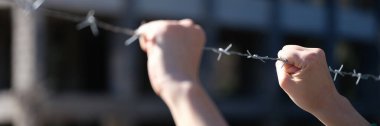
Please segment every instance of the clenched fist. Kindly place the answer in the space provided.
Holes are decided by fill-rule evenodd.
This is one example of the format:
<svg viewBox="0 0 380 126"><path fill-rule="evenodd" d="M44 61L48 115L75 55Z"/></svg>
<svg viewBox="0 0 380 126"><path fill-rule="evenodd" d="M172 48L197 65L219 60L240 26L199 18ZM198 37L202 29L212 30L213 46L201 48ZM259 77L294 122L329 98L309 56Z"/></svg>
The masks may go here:
<svg viewBox="0 0 380 126"><path fill-rule="evenodd" d="M278 79L280 86L288 95L295 104L304 110L309 112L315 116L327 125L337 125L368 126L369 124L352 106L346 98L339 94L335 87L328 69L324 52L318 48L307 48L295 45L286 45L278 53L278 57L285 59L288 61L284 66L282 61L277 61L276 64Z"/></svg>

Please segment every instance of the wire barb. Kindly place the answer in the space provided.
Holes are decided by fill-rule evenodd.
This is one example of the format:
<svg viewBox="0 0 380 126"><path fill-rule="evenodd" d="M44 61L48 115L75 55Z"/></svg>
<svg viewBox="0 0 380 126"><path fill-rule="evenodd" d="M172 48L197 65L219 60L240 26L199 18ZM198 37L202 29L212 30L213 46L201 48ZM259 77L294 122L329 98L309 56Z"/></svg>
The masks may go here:
<svg viewBox="0 0 380 126"><path fill-rule="evenodd" d="M351 76L353 77L357 77L356 84L357 86L359 82L362 77L362 74L360 73L356 73L356 71L354 68L353 73Z"/></svg>
<svg viewBox="0 0 380 126"><path fill-rule="evenodd" d="M34 10L36 10L46 1L44 0L37 0L33 2L32 6Z"/></svg>
<svg viewBox="0 0 380 126"><path fill-rule="evenodd" d="M335 70L337 69L333 70L329 65L329 69L333 74L334 72L334 76L333 80L336 81L337 75L340 74L341 76L345 76L341 73L342 68L343 70L343 65L340 65L342 66L338 69L340 70Z"/></svg>
<svg viewBox="0 0 380 126"><path fill-rule="evenodd" d="M253 54L253 56L249 51L248 49L247 52L247 58L250 59L248 58L257 59L263 62L264 63L266 62L262 59L264 58L259 57L257 54Z"/></svg>
<svg viewBox="0 0 380 126"><path fill-rule="evenodd" d="M93 10L92 10L88 12L86 19L77 25L77 29L80 30L84 28L89 26L94 36L97 36L99 32L98 29L96 22L96 19L94 15L95 15L95 11Z"/></svg>
<svg viewBox="0 0 380 126"><path fill-rule="evenodd" d="M356 85L358 85L359 82L362 77L362 75L363 74L359 73L358 72L357 77Z"/></svg>
<svg viewBox="0 0 380 126"><path fill-rule="evenodd" d="M232 44L229 44L225 49L221 48L218 48L218 56L217 61L220 61L222 54L230 55L231 54L227 51L232 47Z"/></svg>

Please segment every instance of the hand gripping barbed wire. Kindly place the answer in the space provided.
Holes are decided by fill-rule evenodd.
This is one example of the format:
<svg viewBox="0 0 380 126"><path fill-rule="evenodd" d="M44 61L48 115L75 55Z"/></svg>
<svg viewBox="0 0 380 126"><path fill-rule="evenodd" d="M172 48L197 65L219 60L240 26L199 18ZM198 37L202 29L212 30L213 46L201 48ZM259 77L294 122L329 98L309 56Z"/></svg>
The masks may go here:
<svg viewBox="0 0 380 126"><path fill-rule="evenodd" d="M86 17L74 15L69 13L43 8L41 6L46 0L15 0L17 6L21 7L27 12L31 11L40 12L48 16L70 21L75 22L79 22L76 29L80 30L86 27L90 27L91 31L95 36L99 34L99 28L110 32L123 34L132 37L130 37L124 42L126 46L130 45L136 41L139 38L140 34L136 33L134 29L125 28L109 24L105 22L96 19L94 10L91 10L88 12ZM204 50L213 52L218 54L217 61L221 61L222 55L234 55L243 57L249 59L261 60L264 64L267 61L281 61L285 64L289 62L285 59L266 56L260 56L256 54L252 54L249 50L246 50L246 53L243 53L235 51L230 51L232 47L232 44L230 44L225 48L219 48L205 47ZM350 76L356 78L356 85L359 85L360 80L365 79L372 79L376 81L380 81L380 75L365 74L359 73L354 69L353 72L347 72L343 71L343 65L341 65L339 69L333 69L329 66L329 70L334 76L333 80L335 81L338 75L342 76L342 77L346 76Z"/></svg>
<svg viewBox="0 0 380 126"><path fill-rule="evenodd" d="M228 51L231 49L232 45L233 44L229 44L225 49L221 48L216 49L216 48L205 47L204 50L209 51L211 51L218 54L217 60L219 61L220 60L222 55L224 54L229 55L235 55L248 58L249 59L254 59L262 61L264 64L265 62L265 60L276 61L281 61L285 64L289 62L286 59L270 57L266 56L260 56L256 54L251 54L249 50L247 50L247 53L236 52L234 51ZM328 67L330 72L334 74L334 76L333 80L336 81L337 77L337 75L339 75L343 77L345 76L349 76L357 78L356 83L356 85L358 85L361 79L372 79L376 81L380 81L380 75L376 76L377 75L367 74L357 73L355 69L354 68L353 72L348 72L342 71L343 67L343 65L340 65L342 66L338 69L333 70L330 66Z"/></svg>

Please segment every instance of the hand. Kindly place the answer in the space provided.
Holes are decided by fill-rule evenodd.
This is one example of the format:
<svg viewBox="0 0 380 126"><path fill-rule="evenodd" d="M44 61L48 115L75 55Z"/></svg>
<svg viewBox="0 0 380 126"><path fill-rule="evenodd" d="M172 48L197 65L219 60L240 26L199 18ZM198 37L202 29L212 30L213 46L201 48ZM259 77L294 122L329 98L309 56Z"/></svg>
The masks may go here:
<svg viewBox="0 0 380 126"><path fill-rule="evenodd" d="M277 61L276 64L277 73L280 86L288 95L295 104L304 110L309 112L314 115L327 125L370 125L351 105L348 100L338 93L335 87L328 69L323 50L316 48L306 48L295 45L286 45L278 53L278 57L285 59L288 61L283 67L283 61Z"/></svg>
<svg viewBox="0 0 380 126"><path fill-rule="evenodd" d="M176 87L179 85L171 85L167 82L198 82L198 74L201 55L202 51L205 41L205 37L204 32L201 27L195 24L189 19L186 19L177 21L175 20L166 21L162 20L150 22L141 26L136 32L141 35L140 40L140 44L143 51L147 52L148 60L148 72L152 87L157 94L161 96L162 90Z"/></svg>
<svg viewBox="0 0 380 126"><path fill-rule="evenodd" d="M292 45L287 45L282 48L278 53L278 57L286 59L289 62L284 65L284 63L280 61L276 62L276 65L279 83L281 87L298 106L307 111L317 111L331 100L340 97L334 85L328 70L324 52L320 49L316 48L305 48L300 46Z"/></svg>
<svg viewBox="0 0 380 126"><path fill-rule="evenodd" d="M209 97L200 84L198 74L201 55L205 40L205 35L203 30L189 19L183 19L185 20L175 21L174 20L168 21L155 21L145 24L138 29L137 32L140 36L140 46L147 53L148 59L148 72L151 84L154 90L164 101L168 106L172 114L176 124L181 126L190 125L226 126L227 124Z"/></svg>

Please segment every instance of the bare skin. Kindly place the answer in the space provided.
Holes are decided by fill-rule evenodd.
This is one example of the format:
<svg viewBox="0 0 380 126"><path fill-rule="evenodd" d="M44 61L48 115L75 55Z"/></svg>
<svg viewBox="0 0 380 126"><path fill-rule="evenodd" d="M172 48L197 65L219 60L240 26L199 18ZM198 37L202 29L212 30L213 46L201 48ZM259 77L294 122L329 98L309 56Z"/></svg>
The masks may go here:
<svg viewBox="0 0 380 126"><path fill-rule="evenodd" d="M286 45L278 53L278 57L284 58L288 60L288 63L282 68L283 63L280 61L276 62L276 66L278 78L280 86L288 95L294 103L302 109L312 114L327 126L368 126L370 125L352 106L348 100L337 92L328 70L323 50L316 48L307 48L295 45Z"/></svg>
<svg viewBox="0 0 380 126"><path fill-rule="evenodd" d="M199 67L202 50L205 43L205 35L201 27L195 24L188 19L177 21L155 21L145 24L139 28L137 32L141 34L140 41L141 48L147 53L148 59L148 72L151 84L156 94L162 98L169 108L173 116L176 125L183 126L189 125L194 126L226 126L227 124L214 104L202 87L199 80Z"/></svg>
<svg viewBox="0 0 380 126"><path fill-rule="evenodd" d="M212 126L223 126L228 125L214 104L202 87L199 80L199 67L202 50L205 43L205 34L201 27L195 24L188 18L183 20L162 20L150 22L141 26L137 31L140 35L140 47L147 53L148 59L148 72L151 85L156 94L162 98L169 108L176 124L181 126L192 125L201 126L205 125ZM283 68L280 61L276 62L277 73L280 86L289 96L294 103L304 110L311 113L326 125L337 126L345 125L350 126L368 126L370 125L352 106L348 100L337 92L327 68L327 65L323 51L315 48L306 48L294 45L288 45L278 52L278 56L289 61Z"/></svg>

